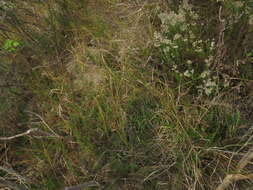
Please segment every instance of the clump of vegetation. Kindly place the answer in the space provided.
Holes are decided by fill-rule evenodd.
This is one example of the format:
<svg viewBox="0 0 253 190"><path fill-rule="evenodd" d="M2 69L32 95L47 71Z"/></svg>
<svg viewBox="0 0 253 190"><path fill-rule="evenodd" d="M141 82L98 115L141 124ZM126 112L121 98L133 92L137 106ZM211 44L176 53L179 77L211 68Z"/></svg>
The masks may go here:
<svg viewBox="0 0 253 190"><path fill-rule="evenodd" d="M0 40L1 44L0 71L0 139L1 143L0 148L0 186L16 189L48 190L85 188L90 189L188 189L201 190L250 189L252 185L252 165L253 67L253 43L253 5L250 0L240 1L199 1L195 0L169 1L124 1L62 0L38 1L0 0Z"/></svg>
<svg viewBox="0 0 253 190"><path fill-rule="evenodd" d="M156 41L155 46L161 49L163 64L167 66L170 74L174 74L175 79L180 83L186 83L198 94L204 94L208 96L215 93L216 94L225 88L231 87L231 78L236 77L243 77L244 73L239 71L239 61L245 60L247 53L252 50L244 39L236 39L241 37L235 37L235 30L238 30L238 23L241 18L245 19L244 30L240 31L240 35L248 38L251 31L249 24L249 11L252 10L252 4L249 2L225 2L222 4L211 2L204 2L205 6L210 6L202 11L200 5L193 5L188 3L188 1L183 1L182 4L178 3L174 3L178 8L167 13L166 11L158 14L161 24L160 32L155 32L155 37ZM234 40L242 40L237 45L243 47L236 54L232 54L229 44ZM216 14L213 20L205 14Z"/></svg>

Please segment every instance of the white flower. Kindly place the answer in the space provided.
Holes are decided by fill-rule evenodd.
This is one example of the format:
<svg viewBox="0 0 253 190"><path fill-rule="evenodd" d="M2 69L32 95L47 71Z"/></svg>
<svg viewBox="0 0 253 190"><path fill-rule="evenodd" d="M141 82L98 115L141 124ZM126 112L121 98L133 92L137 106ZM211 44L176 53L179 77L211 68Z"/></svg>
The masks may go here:
<svg viewBox="0 0 253 190"><path fill-rule="evenodd" d="M249 20L249 25L253 25L253 15L250 15Z"/></svg>
<svg viewBox="0 0 253 190"><path fill-rule="evenodd" d="M208 55L210 56L206 59L205 60L206 65L207 65L209 68L213 60L214 59L212 55Z"/></svg>
<svg viewBox="0 0 253 190"><path fill-rule="evenodd" d="M154 33L154 40L155 38L154 46L156 47L160 47L161 43L161 39L163 38L161 34L162 33L160 33L156 31Z"/></svg>
<svg viewBox="0 0 253 190"><path fill-rule="evenodd" d="M215 87L216 86L216 82L215 82L210 79L209 78L205 85L207 87Z"/></svg>
<svg viewBox="0 0 253 190"><path fill-rule="evenodd" d="M160 19L162 23L162 24L166 24L168 20L168 14L166 13L160 13L158 16Z"/></svg>
<svg viewBox="0 0 253 190"><path fill-rule="evenodd" d="M168 14L166 13L160 13L158 16L160 19L162 23L163 26L164 24L164 27L168 25L168 24L173 25L175 25L177 23L181 23L185 21L185 16L183 11L182 10L178 12L180 13L178 14L177 14L174 12L173 11Z"/></svg>
<svg viewBox="0 0 253 190"><path fill-rule="evenodd" d="M213 91L217 85L216 82L209 78L209 79L204 81L207 83L203 84L203 86L202 87L206 95L210 95Z"/></svg>
<svg viewBox="0 0 253 190"><path fill-rule="evenodd" d="M224 82L224 86L225 88L229 87L230 83L226 78Z"/></svg>
<svg viewBox="0 0 253 190"><path fill-rule="evenodd" d="M202 72L200 76L201 78L205 78L210 75L210 71L205 71L203 72Z"/></svg>
<svg viewBox="0 0 253 190"><path fill-rule="evenodd" d="M183 8L187 10L191 10L192 8L192 7L189 3L188 1L190 0L183 0L182 5Z"/></svg>
<svg viewBox="0 0 253 190"><path fill-rule="evenodd" d="M213 89L211 88L205 88L204 90L206 95L210 95L211 94Z"/></svg>
<svg viewBox="0 0 253 190"><path fill-rule="evenodd" d="M187 29L187 25L183 23L180 25L180 27L181 31L185 31Z"/></svg>
<svg viewBox="0 0 253 190"><path fill-rule="evenodd" d="M176 35L175 33L173 40L176 40L182 37L182 35L177 33Z"/></svg>
<svg viewBox="0 0 253 190"><path fill-rule="evenodd" d="M191 71L187 70L183 73L184 76L189 77L193 75L194 70L192 69Z"/></svg>
<svg viewBox="0 0 253 190"><path fill-rule="evenodd" d="M192 61L191 60L187 60L187 64L192 64Z"/></svg>
<svg viewBox="0 0 253 190"><path fill-rule="evenodd" d="M195 41L192 43L193 47L197 47L197 45L198 45L196 41Z"/></svg>
<svg viewBox="0 0 253 190"><path fill-rule="evenodd" d="M192 75L190 73L187 69L183 74L184 76L189 77Z"/></svg>
<svg viewBox="0 0 253 190"><path fill-rule="evenodd" d="M167 46L164 48L163 49L164 53L169 53L170 52L170 48Z"/></svg>
<svg viewBox="0 0 253 190"><path fill-rule="evenodd" d="M170 45L172 44L172 41L168 39L162 39L162 41L161 41L163 44Z"/></svg>
<svg viewBox="0 0 253 190"><path fill-rule="evenodd" d="M199 47L197 47L196 50L196 52L200 53L201 51L202 53L202 49Z"/></svg>

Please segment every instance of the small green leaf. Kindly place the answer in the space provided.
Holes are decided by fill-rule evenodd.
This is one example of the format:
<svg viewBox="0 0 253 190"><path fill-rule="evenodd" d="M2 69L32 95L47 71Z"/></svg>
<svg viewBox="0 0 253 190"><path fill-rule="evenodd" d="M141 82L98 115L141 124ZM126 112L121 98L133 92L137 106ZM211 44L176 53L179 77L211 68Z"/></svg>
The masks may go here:
<svg viewBox="0 0 253 190"><path fill-rule="evenodd" d="M20 42L14 40L8 39L4 42L4 44L2 48L5 50L10 52L15 51L18 46L20 46Z"/></svg>
<svg viewBox="0 0 253 190"><path fill-rule="evenodd" d="M18 42L14 41L12 45L14 46L12 47L17 47L21 44Z"/></svg>

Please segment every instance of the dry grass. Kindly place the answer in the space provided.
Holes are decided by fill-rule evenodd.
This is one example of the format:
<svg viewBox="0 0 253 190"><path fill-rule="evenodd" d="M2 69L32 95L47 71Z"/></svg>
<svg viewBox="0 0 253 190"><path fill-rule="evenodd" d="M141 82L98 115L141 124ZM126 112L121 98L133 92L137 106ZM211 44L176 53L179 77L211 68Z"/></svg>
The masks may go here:
<svg viewBox="0 0 253 190"><path fill-rule="evenodd" d="M1 32L0 41L10 38L22 41L23 45L19 49L0 58L7 66L0 69L1 78L5 79L2 85L15 86L10 88L0 88L3 96L0 100L0 115L3 119L0 123L0 140L4 143L0 144L0 183L15 189L29 188L33 190L80 189L138 189L204 190L213 189L220 190L250 187L252 183L252 132L246 116L237 103L244 95L244 87L242 76L238 74L237 78L229 89L222 90L209 97L198 94L191 90L196 81L177 82L161 50L154 47L154 32L160 29L159 13L169 11L173 3L162 0L156 1L72 0L74 1L54 0L31 5L38 13L37 17L30 7L17 11L18 18L10 12L10 20L5 20L3 27L16 33ZM227 47L228 35L224 29L226 6L220 3L220 10L210 10L210 14L221 13L212 20L216 27L210 29L215 31L217 43L216 61L213 66L222 76L224 70L219 69L232 59ZM196 10L206 9L206 2L198 5L193 1ZM11 0L21 8L23 4L16 0ZM3 167L6 162L13 170ZM26 21L21 23L11 22L17 20ZM34 26L27 29L30 21ZM247 75L245 81L253 80ZM203 36L208 35L208 31L203 31ZM27 186L14 187L21 183ZM220 68L214 67L217 62ZM21 11L27 11L28 15Z"/></svg>

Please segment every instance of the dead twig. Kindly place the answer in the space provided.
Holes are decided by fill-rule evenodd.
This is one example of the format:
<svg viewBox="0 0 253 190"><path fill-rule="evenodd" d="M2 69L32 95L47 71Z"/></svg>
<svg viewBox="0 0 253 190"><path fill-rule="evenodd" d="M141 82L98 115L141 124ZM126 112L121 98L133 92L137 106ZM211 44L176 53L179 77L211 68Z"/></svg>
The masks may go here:
<svg viewBox="0 0 253 190"><path fill-rule="evenodd" d="M57 134L58 135L48 133L48 132L43 131L38 128L34 128L27 130L27 131L13 136L7 137L0 137L0 142L1 140L4 141L11 140L16 138L28 135L35 132L38 134L33 134L34 137L38 138L49 137L56 138L64 140L69 143L78 143L73 141L72 137L64 137Z"/></svg>
<svg viewBox="0 0 253 190"><path fill-rule="evenodd" d="M37 128L33 128L31 129L30 129L23 133L18 134L13 136L7 137L0 137L0 141L1 140L7 141L5 140L11 140L22 136L29 135L31 133L40 130Z"/></svg>
<svg viewBox="0 0 253 190"><path fill-rule="evenodd" d="M253 146L242 158L239 162L236 169L237 174L231 174L227 175L220 185L215 189L218 190L225 190L230 184L239 180L253 180L253 174L249 174L245 175L240 174L240 173L253 158Z"/></svg>
<svg viewBox="0 0 253 190"><path fill-rule="evenodd" d="M252 147L239 162L237 168L237 173L241 172L242 169L246 167L245 166L253 159L253 147Z"/></svg>
<svg viewBox="0 0 253 190"><path fill-rule="evenodd" d="M233 182L235 182L241 180L253 180L253 174L244 175L240 174L229 174L231 175L227 175L223 181L222 184L221 184L215 189L218 190L224 190Z"/></svg>
<svg viewBox="0 0 253 190"><path fill-rule="evenodd" d="M60 137L60 135L59 135L53 131L53 130L46 122L43 118L41 118L43 117L38 114L30 111L26 111L26 112L34 115L40 119L41 121L52 133L53 134L56 136Z"/></svg>

